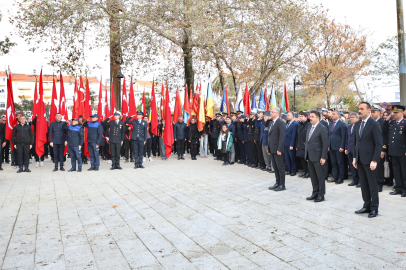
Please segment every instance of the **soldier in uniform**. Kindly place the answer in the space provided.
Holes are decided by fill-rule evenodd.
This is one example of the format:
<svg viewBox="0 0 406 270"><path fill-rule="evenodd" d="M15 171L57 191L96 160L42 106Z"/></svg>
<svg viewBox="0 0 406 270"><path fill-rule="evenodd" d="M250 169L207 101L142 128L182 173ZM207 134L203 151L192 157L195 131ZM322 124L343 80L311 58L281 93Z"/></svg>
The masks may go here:
<svg viewBox="0 0 406 270"><path fill-rule="evenodd" d="M50 124L49 131L49 139L50 145L53 149L53 153L54 159L53 159L55 166L53 170L54 171L58 171L58 163L59 161L61 171L65 171L64 166L63 168L65 145L64 143L66 140L65 126L68 124L64 121L61 121L62 117L63 116L59 113L58 112L55 116L56 121L55 121Z"/></svg>
<svg viewBox="0 0 406 270"><path fill-rule="evenodd" d="M221 129L221 113L216 113L216 118L218 119L214 119L213 124L211 136L212 143L215 145L214 152L215 160L222 160L221 150L218 150L217 147L217 142Z"/></svg>
<svg viewBox="0 0 406 270"><path fill-rule="evenodd" d="M247 161L246 154L244 143L244 116L242 115L240 116L239 117L239 121L236 127L236 133L237 131L236 137L238 145L239 151L239 159L238 163L241 164L246 164L246 159Z"/></svg>
<svg viewBox="0 0 406 270"><path fill-rule="evenodd" d="M401 194L401 197L406 197L406 121L403 117L403 115L406 107L399 105L393 105L394 120L389 121L387 129L388 133L388 142L389 156L392 161L393 168L395 181L395 190L389 194L394 195Z"/></svg>
<svg viewBox="0 0 406 270"><path fill-rule="evenodd" d="M254 168L258 167L258 156L255 141L254 143L255 125L255 117L256 113L255 109L251 111L250 117L248 121L248 138L250 149L251 154L251 158L252 158L250 167Z"/></svg>
<svg viewBox="0 0 406 270"><path fill-rule="evenodd" d="M235 162L239 162L238 161L240 158L240 151L238 143L237 135L239 122L237 118L237 113L233 112L230 113L231 117L232 123L235 127L235 132L237 133L233 133L234 138L234 152L235 152L234 156Z"/></svg>
<svg viewBox="0 0 406 270"><path fill-rule="evenodd" d="M254 127L255 125L254 132L254 142L256 149L257 154L258 166L257 168L263 170L263 171L267 170L264 158L262 149L261 136L261 125L264 121L263 116L264 111L258 111L256 119L254 121Z"/></svg>
<svg viewBox="0 0 406 270"><path fill-rule="evenodd" d="M246 161L245 165L249 166L249 168L252 164L252 155L250 146L249 141L249 136L250 127L248 123L248 119L246 118L245 118L242 125L244 130L243 138L243 142L246 153Z"/></svg>
<svg viewBox="0 0 406 270"><path fill-rule="evenodd" d="M135 165L134 169L141 168L146 168L142 165L143 159L143 154L144 146L146 142L147 138L147 125L148 123L143 120L142 121L143 116L143 112L138 110L137 115L137 120L130 120L136 116L134 115L132 116L127 118L125 122L126 125L132 125L132 130L133 130L131 138L131 140L133 144L133 149L134 153Z"/></svg>
<svg viewBox="0 0 406 270"><path fill-rule="evenodd" d="M77 172L81 172L82 170L82 161L81 152L82 146L84 142L84 131L83 127L79 124L79 122L77 118L73 118L70 126L65 125L65 129L66 137L65 145L68 145L70 155L72 168L67 171L70 172L76 171L76 159L78 164L78 168Z"/></svg>
<svg viewBox="0 0 406 270"><path fill-rule="evenodd" d="M91 166L88 170L88 171L92 171L93 170L98 171L99 169L100 159L99 154L100 148L100 144L103 137L102 138L103 132L103 125L98 122L98 118L99 118L97 114L95 114L91 116L91 121L90 123L90 118L86 121L83 123L83 127L89 128L88 129L87 141L88 143L88 149L90 156Z"/></svg>
<svg viewBox="0 0 406 270"><path fill-rule="evenodd" d="M385 152L385 148L383 148L381 152L380 159L379 163L378 161L376 172L377 171L378 188L378 192L382 192L382 190L384 183L384 170ZM381 118L380 117L380 111L381 107L376 105L371 105L371 117L377 122L378 122L382 130L383 142L384 147L386 147L386 145L387 131L383 132L383 126L386 122Z"/></svg>
<svg viewBox="0 0 406 270"><path fill-rule="evenodd" d="M134 162L133 149L133 145L131 142L132 127L130 126L125 125L124 134L124 151L125 163L132 162ZM129 160L130 158L130 162Z"/></svg>
<svg viewBox="0 0 406 270"><path fill-rule="evenodd" d="M110 149L112 162L112 166L110 170L118 169L122 169L120 166L120 154L121 146L123 145L124 137L124 124L120 119L121 113L116 111L114 114L114 121L110 121L111 115L102 122L103 126L108 126L109 128L109 135L108 140L110 144Z"/></svg>

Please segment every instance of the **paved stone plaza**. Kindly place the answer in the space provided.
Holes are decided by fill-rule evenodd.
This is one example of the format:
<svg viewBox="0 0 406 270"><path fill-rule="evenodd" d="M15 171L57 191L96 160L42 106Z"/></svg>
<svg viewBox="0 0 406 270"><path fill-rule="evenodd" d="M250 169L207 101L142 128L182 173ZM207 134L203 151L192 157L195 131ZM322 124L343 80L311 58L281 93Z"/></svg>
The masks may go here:
<svg viewBox="0 0 406 270"><path fill-rule="evenodd" d="M390 187L385 187L380 196L379 217L370 219L365 215L357 215L353 212L362 207L361 189L347 186L349 181L342 185L327 184L326 201L318 204L304 199L312 193L310 179L287 177L287 190L279 193L267 189L274 181L274 175L240 165L222 167L220 162L208 159L177 161L174 156L167 161L144 162L146 169L133 170L133 164L122 164L124 170L109 171L110 164L104 161L99 172L86 172L90 165L85 165L83 173L51 172L53 166L47 159L43 168L31 167L32 173L16 174L9 164L4 164L5 170L0 172L0 269L250 269L406 269L406 198L389 195Z"/></svg>

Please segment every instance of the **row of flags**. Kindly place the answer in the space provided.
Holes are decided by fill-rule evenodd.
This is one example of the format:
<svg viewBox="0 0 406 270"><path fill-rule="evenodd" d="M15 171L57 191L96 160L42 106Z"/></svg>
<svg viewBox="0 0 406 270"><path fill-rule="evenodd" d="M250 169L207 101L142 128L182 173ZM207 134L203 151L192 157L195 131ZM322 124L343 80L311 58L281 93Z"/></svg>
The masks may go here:
<svg viewBox="0 0 406 270"><path fill-rule="evenodd" d="M203 130L206 118L213 119L215 115L214 110L214 97L209 73L209 79L206 94L202 93L202 85L197 84L193 97L189 95L186 83L185 88L184 104L182 104L179 87L177 87L173 117L170 107L168 84L162 84L160 107L161 118L165 120L164 142L167 146L167 156L171 154L173 141L173 124L178 121L179 116L183 116L185 122L189 124L191 117L196 117L199 131ZM38 156L42 156L44 152L44 145L47 141L47 124L43 89L42 74L41 70L38 87L36 82L34 93L34 100L32 112L32 119L36 118L35 146ZM251 105L248 86L247 84L243 97L242 91L237 88L237 99L234 107L235 111L243 111L245 115L250 114L252 110L269 110L276 107L275 89L272 87L270 99L268 99L267 89L261 92L258 108L254 92ZM86 90L84 86L84 79L80 76L79 81L75 78L72 118L79 118L80 114L85 119L90 118L92 114L91 97L88 79L86 77ZM62 73L60 75L60 93L58 102L55 78L53 80L52 94L49 124L54 121L56 113L60 113L64 121L68 120L68 114ZM100 81L97 113L99 117L99 122L114 114L116 110L114 90L113 84L111 84L111 101L109 106L107 95L107 88L103 99L103 89ZM11 73L8 73L7 82L8 89L6 138L11 142L13 128L17 123L14 104ZM124 78L122 89L122 112L123 122L127 117L137 114L132 77L130 84L129 95L127 95L126 83ZM158 136L158 112L155 88L155 84L153 80L152 87L150 108L148 113L151 123L151 132ZM227 88L225 86L220 111L227 114L231 112ZM281 104L282 111L289 111L289 105L285 83L284 93ZM142 111L146 116L145 89L142 99ZM85 155L89 157L87 145L87 128L85 134Z"/></svg>

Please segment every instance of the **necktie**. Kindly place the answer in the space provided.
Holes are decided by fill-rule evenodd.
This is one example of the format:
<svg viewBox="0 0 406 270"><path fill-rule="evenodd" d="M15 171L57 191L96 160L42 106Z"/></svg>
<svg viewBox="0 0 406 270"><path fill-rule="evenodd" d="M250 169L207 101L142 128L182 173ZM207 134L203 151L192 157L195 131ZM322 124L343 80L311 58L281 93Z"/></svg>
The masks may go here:
<svg viewBox="0 0 406 270"><path fill-rule="evenodd" d="M351 129L351 136L353 134L353 130L354 126L352 126Z"/></svg>
<svg viewBox="0 0 406 270"><path fill-rule="evenodd" d="M336 122L333 122L332 127L332 131L333 133L334 129Z"/></svg>
<svg viewBox="0 0 406 270"><path fill-rule="evenodd" d="M360 134L359 134L361 138L365 124L365 121L362 121L360 129Z"/></svg>
<svg viewBox="0 0 406 270"><path fill-rule="evenodd" d="M313 125L312 127L309 134L308 141L309 141L315 128Z"/></svg>
<svg viewBox="0 0 406 270"><path fill-rule="evenodd" d="M269 129L269 134L274 124L274 121L272 121Z"/></svg>
<svg viewBox="0 0 406 270"><path fill-rule="evenodd" d="M286 127L286 131L289 127L290 123L287 123Z"/></svg>

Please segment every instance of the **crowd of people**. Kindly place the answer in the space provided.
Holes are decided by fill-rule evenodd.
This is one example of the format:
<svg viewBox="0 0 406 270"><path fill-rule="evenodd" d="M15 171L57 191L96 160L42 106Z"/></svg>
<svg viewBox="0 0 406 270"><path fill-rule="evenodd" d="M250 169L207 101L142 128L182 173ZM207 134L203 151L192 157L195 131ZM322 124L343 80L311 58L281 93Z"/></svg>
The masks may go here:
<svg viewBox="0 0 406 270"><path fill-rule="evenodd" d="M389 110L364 102L359 105L359 112L346 112L330 109L282 113L276 107L268 111L253 111L247 116L241 111L233 112L228 115L217 112L214 119L206 118L206 122L202 130L198 129L195 116L189 119L187 124L181 115L173 126L174 143L172 149L178 160L184 160L187 152L194 161L197 157L208 158L210 154L224 166L238 164L275 174L275 184L268 189L276 191L286 190L285 175L295 176L301 170L300 178L311 178L313 189L312 195L306 199L318 202L323 201L326 191L326 183L342 184L352 174L352 181L347 185L361 188L365 206L355 213L369 213L369 217L375 217L378 213L379 200L378 195L384 185L391 186L395 185L391 194L406 197L406 137L405 107L396 105ZM151 162L158 156L164 161L168 159L164 141L165 121L160 119L157 132L153 132L148 116L141 112L136 115L128 116L123 123L121 113L117 112L101 122L96 113L86 120L82 116L68 121L62 121L62 116L57 114L54 121L48 125L48 141L44 149L44 155L38 156L35 150L35 136L36 118L31 120L21 113L17 113L18 124L14 127L12 144L16 150L10 154L10 142L5 139L6 116L2 116L0 126L0 142L1 146L0 171L3 163L10 163L19 172L30 172L30 163L36 162L36 167L43 166L44 159L50 155L55 166L53 171L63 170L66 159L66 146L68 146L68 156L71 160L70 172L82 172L82 164L87 164L88 160L84 152L85 139L90 158L90 170L99 170L100 159L111 162L111 170L122 169L119 161L123 158L125 162L134 162L136 168L144 168L143 162L147 160Z"/></svg>

